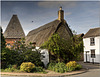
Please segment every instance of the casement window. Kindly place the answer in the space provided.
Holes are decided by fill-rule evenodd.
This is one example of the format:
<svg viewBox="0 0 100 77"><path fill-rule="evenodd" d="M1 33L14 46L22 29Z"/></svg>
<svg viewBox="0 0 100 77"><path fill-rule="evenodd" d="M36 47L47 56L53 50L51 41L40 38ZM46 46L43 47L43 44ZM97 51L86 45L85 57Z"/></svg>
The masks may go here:
<svg viewBox="0 0 100 77"><path fill-rule="evenodd" d="M91 50L91 58L95 58L95 50Z"/></svg>
<svg viewBox="0 0 100 77"><path fill-rule="evenodd" d="M10 43L7 43L7 46L10 46Z"/></svg>
<svg viewBox="0 0 100 77"><path fill-rule="evenodd" d="M90 38L90 46L96 45L95 44L95 38Z"/></svg>

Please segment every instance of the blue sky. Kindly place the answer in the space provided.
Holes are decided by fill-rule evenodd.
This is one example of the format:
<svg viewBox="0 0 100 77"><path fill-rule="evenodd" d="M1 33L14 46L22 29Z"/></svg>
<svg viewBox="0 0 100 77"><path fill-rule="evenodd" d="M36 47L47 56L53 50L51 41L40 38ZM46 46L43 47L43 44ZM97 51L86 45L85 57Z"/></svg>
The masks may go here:
<svg viewBox="0 0 100 77"><path fill-rule="evenodd" d="M65 15L64 17L71 29L76 31L78 33L76 34L85 33L91 28L100 27L100 2L98 1L2 1L1 6L1 25L3 29L4 32L13 14L17 14L18 17L23 28L26 35L27 35L28 32L39 27L52 21L58 18L58 11L60 6L62 6L62 8L64 11L64 15Z"/></svg>

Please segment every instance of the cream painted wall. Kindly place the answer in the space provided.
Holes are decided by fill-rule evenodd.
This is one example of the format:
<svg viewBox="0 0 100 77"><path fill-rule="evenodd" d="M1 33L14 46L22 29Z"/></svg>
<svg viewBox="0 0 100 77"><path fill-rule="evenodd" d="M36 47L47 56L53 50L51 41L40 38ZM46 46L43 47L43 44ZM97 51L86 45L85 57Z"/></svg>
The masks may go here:
<svg viewBox="0 0 100 77"><path fill-rule="evenodd" d="M94 62L100 63L100 36L96 37L94 37L95 39L95 45L94 46L90 46L90 38L92 37L88 38L83 38L84 46L84 62L86 62L86 51L89 51L88 55L89 54L87 57L89 62L92 62L93 60L93 58L91 58L91 50L94 49L95 49L95 53L96 57L94 58Z"/></svg>

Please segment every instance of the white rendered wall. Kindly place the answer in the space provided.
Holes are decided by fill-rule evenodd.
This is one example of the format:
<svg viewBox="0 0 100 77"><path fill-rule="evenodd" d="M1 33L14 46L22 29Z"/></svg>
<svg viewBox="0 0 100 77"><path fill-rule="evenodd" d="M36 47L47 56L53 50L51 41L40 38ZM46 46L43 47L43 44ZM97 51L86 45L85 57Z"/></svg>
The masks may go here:
<svg viewBox="0 0 100 77"><path fill-rule="evenodd" d="M95 45L94 46L90 46L90 38L83 38L84 46L84 62L86 62L86 58L85 54L86 56L86 51L89 51L89 56L88 57L90 61L88 62L92 62L93 57L92 59L91 56L91 50L94 49L95 49L95 56L97 57L94 58L94 62L100 63L100 36L96 37L95 38Z"/></svg>

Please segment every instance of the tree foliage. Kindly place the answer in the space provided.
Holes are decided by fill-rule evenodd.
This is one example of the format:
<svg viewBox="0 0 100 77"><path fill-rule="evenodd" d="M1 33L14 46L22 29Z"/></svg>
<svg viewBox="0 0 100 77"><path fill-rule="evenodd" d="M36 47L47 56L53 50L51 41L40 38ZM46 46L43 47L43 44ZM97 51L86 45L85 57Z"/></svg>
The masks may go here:
<svg viewBox="0 0 100 77"><path fill-rule="evenodd" d="M83 51L82 48L83 50L83 45L82 41L80 41L78 37L77 39L75 35L73 38L72 38L68 40L66 40L62 38L57 34L55 34L51 36L48 41L44 43L41 47L41 48L45 48L49 50L50 51L51 59L52 61L53 56L55 58L57 62L61 61L66 62L78 57L78 55L81 54L79 53Z"/></svg>
<svg viewBox="0 0 100 77"><path fill-rule="evenodd" d="M0 45L1 49L1 50L6 47L6 42L2 32L2 28L0 26L1 32L1 47Z"/></svg>
<svg viewBox="0 0 100 77"><path fill-rule="evenodd" d="M6 68L8 65L12 65L16 64L16 65L20 66L21 63L26 62L31 62L35 64L37 66L42 66L43 64L40 59L41 54L35 51L32 51L32 48L28 48L25 43L25 39L23 37L20 41L16 41L13 47L11 48L13 49L4 48L2 51L1 56L2 66L1 64L2 68Z"/></svg>

